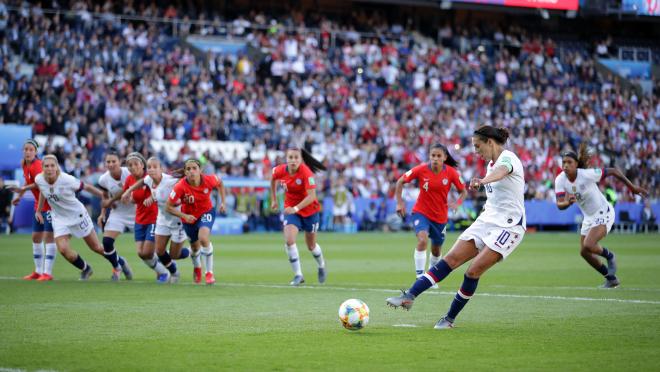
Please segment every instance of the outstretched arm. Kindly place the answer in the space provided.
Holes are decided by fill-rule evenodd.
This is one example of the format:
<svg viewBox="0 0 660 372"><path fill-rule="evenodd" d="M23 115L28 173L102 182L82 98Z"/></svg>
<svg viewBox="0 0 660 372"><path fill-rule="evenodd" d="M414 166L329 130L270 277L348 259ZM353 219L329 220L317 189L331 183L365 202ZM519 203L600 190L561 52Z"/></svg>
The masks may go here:
<svg viewBox="0 0 660 372"><path fill-rule="evenodd" d="M613 176L618 179L622 181L629 189L633 194L638 194L644 197L648 197L648 191L643 188L633 184L618 168L604 168L605 176Z"/></svg>

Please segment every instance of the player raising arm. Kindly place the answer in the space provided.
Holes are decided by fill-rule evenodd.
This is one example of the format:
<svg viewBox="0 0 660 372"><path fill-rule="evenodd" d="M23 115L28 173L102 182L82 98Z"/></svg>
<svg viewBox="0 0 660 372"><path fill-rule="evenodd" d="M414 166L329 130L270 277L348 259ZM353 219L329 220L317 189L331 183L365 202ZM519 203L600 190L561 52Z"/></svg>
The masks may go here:
<svg viewBox="0 0 660 372"><path fill-rule="evenodd" d="M591 156L588 151L586 143L581 143L578 155L573 150L562 153L562 171L555 179L556 202L559 209L563 210L577 202L580 209L584 216L580 233L580 252L585 261L606 278L602 288L615 288L621 283L616 275L617 269L615 254L598 243L608 234L615 220L615 209L606 199L599 189L597 183L607 176L613 176L624 182L632 193L647 196L647 190L635 185L616 168L587 168ZM602 263L598 256L605 258L607 262L607 266Z"/></svg>
<svg viewBox="0 0 660 372"><path fill-rule="evenodd" d="M483 179L473 178L470 183L471 187L477 189L485 187L487 199L483 212L472 225L461 234L450 251L442 259L400 296L388 298L386 302L390 306L410 309L416 297L436 283L442 281L454 270L469 260L473 259L465 273L463 282L454 299L446 315L436 323L435 328L440 329L452 328L456 317L476 291L479 279L490 268L513 252L520 243L525 233L526 224L524 202L524 172L521 161L515 154L503 147L509 136L508 130L485 125L475 130L472 140L475 151L480 157L489 162L486 175Z"/></svg>

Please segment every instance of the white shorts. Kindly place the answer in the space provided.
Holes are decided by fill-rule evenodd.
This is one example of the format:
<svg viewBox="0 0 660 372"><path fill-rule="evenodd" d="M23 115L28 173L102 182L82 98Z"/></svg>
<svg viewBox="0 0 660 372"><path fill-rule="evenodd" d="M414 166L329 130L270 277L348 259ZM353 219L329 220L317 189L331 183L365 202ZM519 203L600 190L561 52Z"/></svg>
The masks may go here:
<svg viewBox="0 0 660 372"><path fill-rule="evenodd" d="M126 230L134 231L135 216L128 215L124 215L111 211L109 216L104 226L103 231L116 231L122 233Z"/></svg>
<svg viewBox="0 0 660 372"><path fill-rule="evenodd" d="M72 235L77 238L83 238L94 232L94 228L93 223L88 213L86 211L80 218L70 219L63 218L61 217L53 218L52 225L55 239L62 236ZM71 221L75 221L73 225Z"/></svg>
<svg viewBox="0 0 660 372"><path fill-rule="evenodd" d="M170 236L172 242L177 243L182 243L188 238L184 230L181 221L175 226L171 226L159 224L156 224L155 235L166 236Z"/></svg>
<svg viewBox="0 0 660 372"><path fill-rule="evenodd" d="M503 227L477 219L473 224L460 235L458 239L465 241L474 240L476 248L480 251L486 246L492 250L501 254L503 259L513 252L521 242L525 234L525 230L521 225L516 225L509 227Z"/></svg>
<svg viewBox="0 0 660 372"><path fill-rule="evenodd" d="M347 216L348 212L348 203L344 203L343 205L339 206L333 206L333 216L338 217L342 217Z"/></svg>
<svg viewBox="0 0 660 372"><path fill-rule="evenodd" d="M610 231L614 223L615 219L615 212L614 208L610 205L603 208L594 214L589 216L584 216L584 218L581 227L581 235L586 236L591 228L595 227L599 225L605 225L608 233Z"/></svg>

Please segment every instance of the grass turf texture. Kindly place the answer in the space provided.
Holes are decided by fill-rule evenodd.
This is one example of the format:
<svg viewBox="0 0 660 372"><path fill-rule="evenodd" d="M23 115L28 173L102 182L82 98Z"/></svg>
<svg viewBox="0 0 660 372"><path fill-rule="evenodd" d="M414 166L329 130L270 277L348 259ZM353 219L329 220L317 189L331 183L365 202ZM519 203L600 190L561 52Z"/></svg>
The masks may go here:
<svg viewBox="0 0 660 372"><path fill-rule="evenodd" d="M0 369L49 370L313 370L421 370L427 368L453 370L567 369L572 370L655 370L660 363L660 252L657 235L611 235L604 242L617 253L622 288L611 290L597 289L604 280L579 257L578 234L528 234L518 250L482 278L476 294L457 319L456 329L436 332L432 325L446 312L467 266L458 269L434 290L429 290L418 298L411 312L386 308L384 299L411 284L414 276L412 255L416 240L412 234L374 234L340 235L321 233L319 239L328 262L329 280L323 287L316 284L316 264L300 236L301 258L307 283L300 288L289 288L287 284L292 277L281 235L214 236L216 286L193 285L190 259L178 262L183 278L177 285L158 285L154 274L137 257L129 234L119 237L117 247L132 265L136 275L134 282L111 283L109 263L74 239L74 247L93 265L95 273L90 282L77 282L79 273L59 255L54 268L55 282L41 283L18 280L32 269L30 236L0 236ZM336 316L339 304L349 298L360 298L370 306L370 325L355 333L342 328ZM457 235L449 234L445 250L449 248Z"/></svg>

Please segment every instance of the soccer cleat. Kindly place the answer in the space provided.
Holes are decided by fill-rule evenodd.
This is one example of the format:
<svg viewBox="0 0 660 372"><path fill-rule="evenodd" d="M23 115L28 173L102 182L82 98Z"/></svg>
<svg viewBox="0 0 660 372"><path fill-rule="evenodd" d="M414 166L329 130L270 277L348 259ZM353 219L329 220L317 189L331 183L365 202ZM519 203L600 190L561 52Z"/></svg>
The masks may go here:
<svg viewBox="0 0 660 372"><path fill-rule="evenodd" d="M297 275L291 280L290 285L293 286L298 286L303 283L305 282L304 277L301 275Z"/></svg>
<svg viewBox="0 0 660 372"><path fill-rule="evenodd" d="M439 288L437 283L435 283L430 287L433 289L437 289Z"/></svg>
<svg viewBox="0 0 660 372"><path fill-rule="evenodd" d="M193 279L194 283L201 283L202 272L201 267L195 267L193 271Z"/></svg>
<svg viewBox="0 0 660 372"><path fill-rule="evenodd" d="M123 273L126 280L132 280L133 278L133 273L131 268L126 260L124 258L124 263L125 264L121 265L121 270Z"/></svg>
<svg viewBox="0 0 660 372"><path fill-rule="evenodd" d="M32 272L32 273L23 277L24 280L37 280L40 276L41 275L35 272Z"/></svg>
<svg viewBox="0 0 660 372"><path fill-rule="evenodd" d="M327 277L327 273L325 268L318 268L318 282L322 284L325 283Z"/></svg>
<svg viewBox="0 0 660 372"><path fill-rule="evenodd" d="M411 309L414 303L415 296L406 292L407 291L401 290L402 294L400 296L387 298L386 301L387 305L395 308L402 307L407 310Z"/></svg>
<svg viewBox="0 0 660 372"><path fill-rule="evenodd" d="M120 281L121 276L122 272L122 269L117 269L113 268L112 271L111 280L114 282Z"/></svg>
<svg viewBox="0 0 660 372"><path fill-rule="evenodd" d="M447 320L447 319L445 316L438 321L434 327L434 329L447 329L454 328L454 323L451 321Z"/></svg>
<svg viewBox="0 0 660 372"><path fill-rule="evenodd" d="M157 275L157 282L162 283L168 283L169 281L169 273L165 273Z"/></svg>
<svg viewBox="0 0 660 372"><path fill-rule="evenodd" d="M617 278L610 280L606 280L604 284L600 287L603 288L608 288L606 289L614 288L618 287L620 284L620 280L619 282L618 278Z"/></svg>
<svg viewBox="0 0 660 372"><path fill-rule="evenodd" d="M169 283L174 284L179 282L180 276L180 272L178 271L174 272L176 273L171 274L169 279Z"/></svg>
<svg viewBox="0 0 660 372"><path fill-rule="evenodd" d="M205 275L205 280L207 285L211 285L215 284L216 281L213 273L211 272L207 272Z"/></svg>
<svg viewBox="0 0 660 372"><path fill-rule="evenodd" d="M53 279L52 275L45 273L43 274L41 274L37 280L38 281L52 281Z"/></svg>
<svg viewBox="0 0 660 372"><path fill-rule="evenodd" d="M93 272L91 265L87 264L84 270L82 272L81 270L80 280L85 281L89 279L92 276Z"/></svg>
<svg viewBox="0 0 660 372"><path fill-rule="evenodd" d="M609 275L613 276L616 275L617 269L617 264L615 255L612 251L612 258L607 260L608 273L608 277Z"/></svg>

